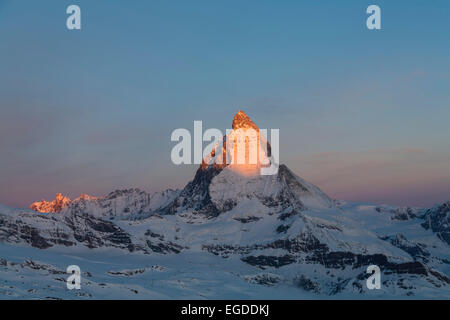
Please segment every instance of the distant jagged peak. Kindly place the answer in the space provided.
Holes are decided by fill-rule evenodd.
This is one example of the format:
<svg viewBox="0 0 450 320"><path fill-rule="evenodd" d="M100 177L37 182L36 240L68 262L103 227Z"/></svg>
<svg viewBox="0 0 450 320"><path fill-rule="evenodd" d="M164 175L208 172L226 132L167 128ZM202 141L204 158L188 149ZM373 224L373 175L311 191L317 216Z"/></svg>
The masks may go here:
<svg viewBox="0 0 450 320"><path fill-rule="evenodd" d="M82 193L79 198L78 197L75 201L81 200L90 201L99 199L98 197L87 195L89 194Z"/></svg>
<svg viewBox="0 0 450 320"><path fill-rule="evenodd" d="M149 195L147 192L143 191L138 188L132 188L128 189L119 189L111 192L106 196L103 198L109 200L122 197L124 196L137 195Z"/></svg>
<svg viewBox="0 0 450 320"><path fill-rule="evenodd" d="M61 193L57 193L55 199L52 201L47 201L44 199L40 201L32 203L30 206L30 209L38 212L45 213L60 213L64 209L77 202L82 201L93 201L99 199L99 198L83 193L77 198L73 200L66 196Z"/></svg>
<svg viewBox="0 0 450 320"><path fill-rule="evenodd" d="M129 188L131 189L116 190L104 196L99 197L93 196L83 193L77 198L72 200L68 197L63 195L62 193L58 193L53 201L46 201L44 198L42 201L34 202L30 207L32 210L43 213L58 213L62 212L65 208L70 207L76 205L80 203L91 202L103 202L114 201L118 199L125 198L131 199L132 198L138 199L139 198L149 198L153 195L148 193L137 188ZM172 193L176 193L176 190L166 190L162 195L169 197Z"/></svg>
<svg viewBox="0 0 450 320"><path fill-rule="evenodd" d="M68 197L64 196L62 193L58 193L53 201L50 202L43 199L44 200L37 202L33 202L35 203L31 204L30 209L38 212L45 213L60 213L65 207L69 206L72 202L72 200Z"/></svg>

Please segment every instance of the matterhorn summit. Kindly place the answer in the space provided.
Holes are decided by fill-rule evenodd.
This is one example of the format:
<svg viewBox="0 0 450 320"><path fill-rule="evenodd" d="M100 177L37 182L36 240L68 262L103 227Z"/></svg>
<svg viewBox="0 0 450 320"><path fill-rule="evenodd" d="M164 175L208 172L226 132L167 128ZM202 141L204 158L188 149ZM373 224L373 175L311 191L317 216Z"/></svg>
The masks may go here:
<svg viewBox="0 0 450 320"><path fill-rule="evenodd" d="M309 206L314 207L329 208L334 207L331 199L317 187L299 178L284 165L278 165L272 156L271 147L263 133L253 121L243 111L239 110L232 121L232 128L204 159L193 180L184 188L180 194L163 212L171 214L181 212L203 215L207 217L214 217L223 212L231 210L243 201L255 201L271 212L290 209L295 210L304 210ZM261 169L269 167L274 165L278 166L274 174L263 175Z"/></svg>
<svg viewBox="0 0 450 320"><path fill-rule="evenodd" d="M244 129L252 128L257 131L259 131L259 129L253 121L241 110L239 110L236 114L233 120L232 127L235 130L243 128Z"/></svg>
<svg viewBox="0 0 450 320"><path fill-rule="evenodd" d="M243 111L239 110L235 116L232 123L232 129L224 136L220 142L215 144L213 149L209 155L203 159L202 168L212 165L220 168L229 167L229 169L239 172L242 175L253 176L261 174L261 168L267 168L276 163L271 155L271 148L263 132L258 127Z"/></svg>

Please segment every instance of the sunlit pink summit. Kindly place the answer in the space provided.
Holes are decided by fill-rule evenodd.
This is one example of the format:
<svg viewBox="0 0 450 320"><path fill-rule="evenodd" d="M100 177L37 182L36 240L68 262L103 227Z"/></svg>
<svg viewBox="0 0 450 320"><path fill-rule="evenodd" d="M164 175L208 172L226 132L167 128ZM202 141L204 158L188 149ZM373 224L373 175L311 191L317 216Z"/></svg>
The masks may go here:
<svg viewBox="0 0 450 320"><path fill-rule="evenodd" d="M43 199L42 201L35 202L30 205L30 209L38 212L45 213L60 213L64 209L69 206L75 201L83 201L81 200L88 201L95 200L98 198L82 193L80 197L74 200L74 201L60 193L58 193L53 201L47 201Z"/></svg>
<svg viewBox="0 0 450 320"><path fill-rule="evenodd" d="M35 203L31 204L30 209L43 213L47 213L54 212L59 213L60 211L66 207L71 203L71 199L62 195L61 193L58 193L53 201L50 202L43 199L44 200L37 202L33 202Z"/></svg>
<svg viewBox="0 0 450 320"><path fill-rule="evenodd" d="M235 116L233 120L232 127L234 130L241 129L247 129L251 128L257 131L259 131L259 129L256 125L243 111L239 110Z"/></svg>
<svg viewBox="0 0 450 320"><path fill-rule="evenodd" d="M211 165L222 168L227 167L234 171L244 175L258 175L261 167L270 165L270 146L258 127L242 110L239 110L233 119L232 126L232 130L224 137L222 141L214 146L212 151L203 161L202 168L206 168Z"/></svg>

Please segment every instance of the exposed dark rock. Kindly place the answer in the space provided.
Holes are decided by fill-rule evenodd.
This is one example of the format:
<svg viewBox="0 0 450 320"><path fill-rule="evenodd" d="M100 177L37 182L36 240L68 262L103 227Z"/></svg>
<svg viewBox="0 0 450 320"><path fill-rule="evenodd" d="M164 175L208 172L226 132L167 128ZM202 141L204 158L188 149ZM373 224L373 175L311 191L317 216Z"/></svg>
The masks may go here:
<svg viewBox="0 0 450 320"><path fill-rule="evenodd" d="M298 213L300 212L293 210L291 210L291 211L280 214L281 215L277 218L283 221L289 218L293 217L300 214Z"/></svg>
<svg viewBox="0 0 450 320"><path fill-rule="evenodd" d="M22 225L20 229L20 237L32 246L41 249L46 249L50 247L52 247L52 245L46 241L46 239L41 236L36 228L31 227L27 225Z"/></svg>
<svg viewBox="0 0 450 320"><path fill-rule="evenodd" d="M209 186L211 183L212 179L222 171L221 167L213 166L205 167L203 166L198 169L194 178L181 192L179 196L174 201L164 208L160 210L161 214L176 214L180 209L187 210L192 209L194 214L202 214L210 218L218 216L220 212L212 202L209 192ZM226 211L231 210L236 204L230 202L227 206Z"/></svg>
<svg viewBox="0 0 450 320"><path fill-rule="evenodd" d="M431 269L429 270L430 274L431 274L441 281L446 283L449 284L450 284L450 278L445 275L441 274L441 273Z"/></svg>
<svg viewBox="0 0 450 320"><path fill-rule="evenodd" d="M364 292L363 291L363 287L361 283L357 281L353 281L352 285L353 289L360 293ZM359 280L363 280L364 278L363 279L359 279Z"/></svg>
<svg viewBox="0 0 450 320"><path fill-rule="evenodd" d="M135 247L129 247L132 243L131 238L127 233L113 223L109 221L102 220L86 214L73 214L73 215L65 217L66 224L73 230L75 239L90 248L95 248L107 246L110 246L129 249Z"/></svg>
<svg viewBox="0 0 450 320"><path fill-rule="evenodd" d="M348 284L351 280L350 278L342 280L338 282L336 282L331 284L332 288L332 289L329 294L331 295L335 295L341 292L346 288Z"/></svg>
<svg viewBox="0 0 450 320"><path fill-rule="evenodd" d="M261 218L253 216L248 216L250 217L239 218L235 218L233 219L242 223L247 223L259 221Z"/></svg>
<svg viewBox="0 0 450 320"><path fill-rule="evenodd" d="M311 291L315 293L319 293L320 291L320 287L318 283L311 280L307 278L303 275L297 277L295 277L293 281L296 286L306 291Z"/></svg>
<svg viewBox="0 0 450 320"><path fill-rule="evenodd" d="M323 254L328 251L328 247L324 244L320 243L320 241L310 233L303 233L295 238L282 239L276 240L264 246L264 248L284 249L290 253L310 253Z"/></svg>
<svg viewBox="0 0 450 320"><path fill-rule="evenodd" d="M172 242L153 242L149 240L147 240L147 245L153 252L161 254L168 254L172 253L179 254L184 248L181 246Z"/></svg>
<svg viewBox="0 0 450 320"><path fill-rule="evenodd" d="M289 255L279 256L268 256L260 255L258 256L249 256L241 258L241 260L251 265L261 267L259 268L269 267L273 267L277 268L290 264L294 263L296 261L295 257Z"/></svg>
<svg viewBox="0 0 450 320"><path fill-rule="evenodd" d="M115 271L108 271L107 273L111 275L118 276L132 276L142 274L147 270L144 269L137 269L133 270Z"/></svg>
<svg viewBox="0 0 450 320"><path fill-rule="evenodd" d="M145 235L153 238L157 238L162 241L164 240L164 235L162 235L155 233L150 230L147 230L145 234Z"/></svg>
<svg viewBox="0 0 450 320"><path fill-rule="evenodd" d="M395 220L404 221L416 218L419 216L415 213L413 209L409 207L405 207L393 209L386 209L382 207L377 207L374 209L378 212L391 214L391 220Z"/></svg>
<svg viewBox="0 0 450 320"><path fill-rule="evenodd" d="M423 218L425 221L421 224L426 230L430 229L437 234L440 239L450 245L450 201L445 203L438 207L431 209L427 210Z"/></svg>
<svg viewBox="0 0 450 320"><path fill-rule="evenodd" d="M405 236L399 233L394 237L384 237L380 239L388 241L393 245L401 249L411 255L415 260L419 260L427 263L428 261L427 257L431 254L426 250L426 246L423 244L414 242L407 240Z"/></svg>
<svg viewBox="0 0 450 320"><path fill-rule="evenodd" d="M246 276L245 278L247 282L268 286L272 286L280 282L281 278L279 276L271 274L257 274L259 275L251 276Z"/></svg>
<svg viewBox="0 0 450 320"><path fill-rule="evenodd" d="M65 272L56 268L53 266L46 264L44 264L38 263L32 260L27 260L20 266L36 270L47 271L48 273L58 275L65 274Z"/></svg>
<svg viewBox="0 0 450 320"><path fill-rule="evenodd" d="M215 255L219 255L225 258L232 254L249 254L252 250L256 250L262 247L256 245L252 246L237 246L229 245L223 244L225 245L204 245L202 246L202 250L204 250Z"/></svg>
<svg viewBox="0 0 450 320"><path fill-rule="evenodd" d="M286 233L286 231L291 227L288 225L279 225L276 230L277 233Z"/></svg>

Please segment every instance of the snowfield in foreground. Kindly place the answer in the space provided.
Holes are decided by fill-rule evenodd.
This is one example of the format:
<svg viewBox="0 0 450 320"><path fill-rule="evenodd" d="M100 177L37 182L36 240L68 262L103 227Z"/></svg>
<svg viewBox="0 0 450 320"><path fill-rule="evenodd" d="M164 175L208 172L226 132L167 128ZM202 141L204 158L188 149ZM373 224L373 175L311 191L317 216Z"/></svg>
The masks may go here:
<svg viewBox="0 0 450 320"><path fill-rule="evenodd" d="M275 214L253 200L244 200L234 208L214 218L191 219L190 214L160 216L156 214L144 219L111 221L97 220L85 213L77 217L77 226L65 223L74 219L60 214L42 214L30 211L0 207L0 238L4 241L0 245L0 299L308 299L439 298L448 299L450 295L450 247L432 231L420 225L427 219L402 216L404 209L340 202L337 209L307 210L297 214ZM367 265L379 263L382 270L382 290L367 290ZM70 265L79 265L82 273L81 290L68 290L66 286L66 268ZM416 209L416 214L426 214L426 210Z"/></svg>

